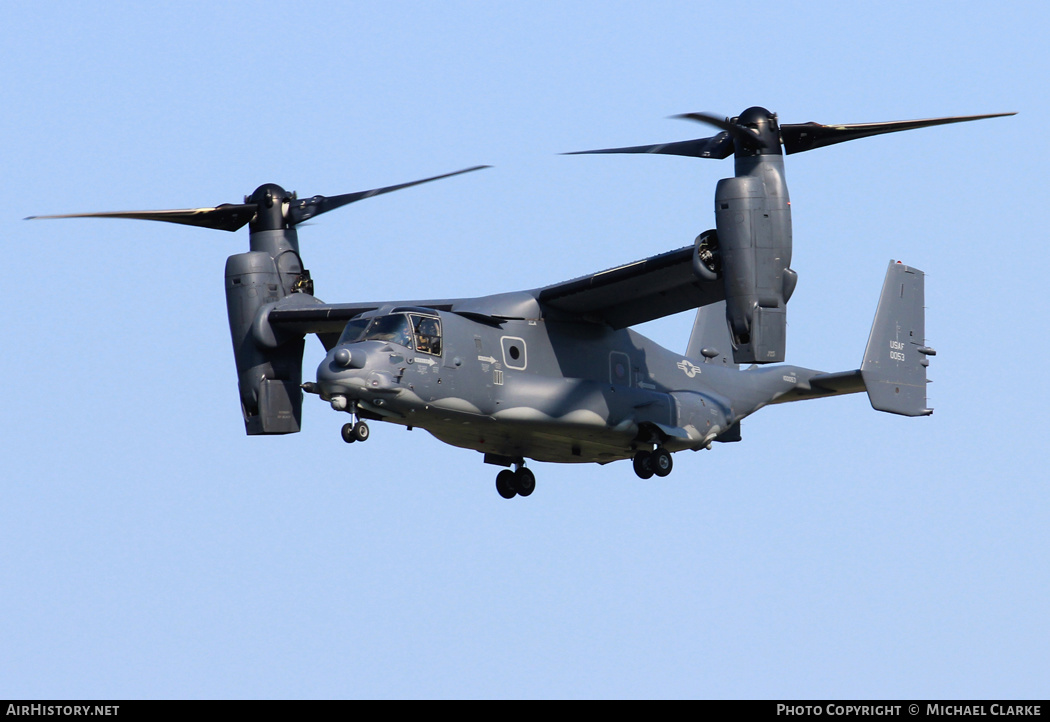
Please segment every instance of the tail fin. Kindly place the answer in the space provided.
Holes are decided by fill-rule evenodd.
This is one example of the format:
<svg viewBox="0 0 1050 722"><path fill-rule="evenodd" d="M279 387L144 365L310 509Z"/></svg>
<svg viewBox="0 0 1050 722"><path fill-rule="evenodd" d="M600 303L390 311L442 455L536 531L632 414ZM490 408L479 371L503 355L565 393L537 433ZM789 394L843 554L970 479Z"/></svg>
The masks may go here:
<svg viewBox="0 0 1050 722"><path fill-rule="evenodd" d="M732 355L732 342L726 317L726 303L725 300L703 306L698 309L693 328L686 351L686 357L695 359L704 358L705 362L732 368L739 368L739 364L734 363Z"/></svg>
<svg viewBox="0 0 1050 722"><path fill-rule="evenodd" d="M930 415L933 410L926 407L926 370L929 356L935 355L935 351L925 345L924 326L924 272L891 260L889 266L861 367L861 373L872 407L878 410L909 416Z"/></svg>

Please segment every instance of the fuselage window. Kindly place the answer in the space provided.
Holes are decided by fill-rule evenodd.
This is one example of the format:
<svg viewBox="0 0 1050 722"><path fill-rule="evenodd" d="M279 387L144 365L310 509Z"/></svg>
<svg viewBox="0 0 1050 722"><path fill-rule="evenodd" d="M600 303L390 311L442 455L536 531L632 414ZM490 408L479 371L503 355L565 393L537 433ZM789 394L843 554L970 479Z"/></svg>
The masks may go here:
<svg viewBox="0 0 1050 722"><path fill-rule="evenodd" d="M435 317L411 316L414 327L416 348L417 352L440 355L442 346L440 320Z"/></svg>
<svg viewBox="0 0 1050 722"><path fill-rule="evenodd" d="M610 352L610 383L614 385L631 386L631 371L630 358L625 352Z"/></svg>
<svg viewBox="0 0 1050 722"><path fill-rule="evenodd" d="M504 365L509 369L524 370L527 365L527 351L524 339L517 337L504 336L500 339L502 348Z"/></svg>

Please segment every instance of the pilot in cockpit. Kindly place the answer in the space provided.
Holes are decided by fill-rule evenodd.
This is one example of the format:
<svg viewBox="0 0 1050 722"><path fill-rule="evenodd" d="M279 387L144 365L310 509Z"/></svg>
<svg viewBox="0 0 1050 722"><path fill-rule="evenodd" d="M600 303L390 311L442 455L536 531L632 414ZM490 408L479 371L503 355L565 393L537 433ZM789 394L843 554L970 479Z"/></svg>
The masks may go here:
<svg viewBox="0 0 1050 722"><path fill-rule="evenodd" d="M411 326L407 323L403 323L398 326L396 337L393 339L393 342L411 349L412 347L412 335Z"/></svg>
<svg viewBox="0 0 1050 722"><path fill-rule="evenodd" d="M416 329L416 347L418 351L425 353L436 355L440 355L441 351L440 346L440 333L438 321L432 318L423 318L419 320Z"/></svg>

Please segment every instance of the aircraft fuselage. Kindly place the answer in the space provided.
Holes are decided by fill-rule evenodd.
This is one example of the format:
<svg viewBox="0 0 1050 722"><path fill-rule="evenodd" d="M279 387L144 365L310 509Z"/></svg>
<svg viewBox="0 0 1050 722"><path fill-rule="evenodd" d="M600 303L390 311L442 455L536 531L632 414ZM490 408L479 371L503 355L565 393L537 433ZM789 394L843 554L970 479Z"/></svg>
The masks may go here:
<svg viewBox="0 0 1050 722"><path fill-rule="evenodd" d="M539 317L483 322L452 312L398 308L360 320L360 332L347 333L320 364L317 374L319 393L337 409L426 430L444 442L484 453L495 463L523 458L555 462L608 462L633 457L637 451L660 443L670 451L703 448L753 408L734 409L732 401L715 390L740 371L673 353L630 329L614 330L600 324L563 322Z"/></svg>

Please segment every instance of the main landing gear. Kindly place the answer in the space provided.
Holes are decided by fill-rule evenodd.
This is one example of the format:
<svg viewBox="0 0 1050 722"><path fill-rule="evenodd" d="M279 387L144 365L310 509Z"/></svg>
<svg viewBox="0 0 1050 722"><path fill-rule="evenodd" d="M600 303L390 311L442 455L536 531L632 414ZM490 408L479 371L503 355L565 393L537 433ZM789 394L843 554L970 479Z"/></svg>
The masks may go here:
<svg viewBox="0 0 1050 722"><path fill-rule="evenodd" d="M524 497L531 495L535 489L536 482L534 474L528 469L522 465L516 464L516 470L504 469L498 473L495 481L497 491L503 498L509 499L517 495Z"/></svg>
<svg viewBox="0 0 1050 722"><path fill-rule="evenodd" d="M658 447L652 451L641 450L637 452L633 460L634 471L641 479L648 479L655 475L659 477L665 477L671 473L673 466L672 454L662 447Z"/></svg>

